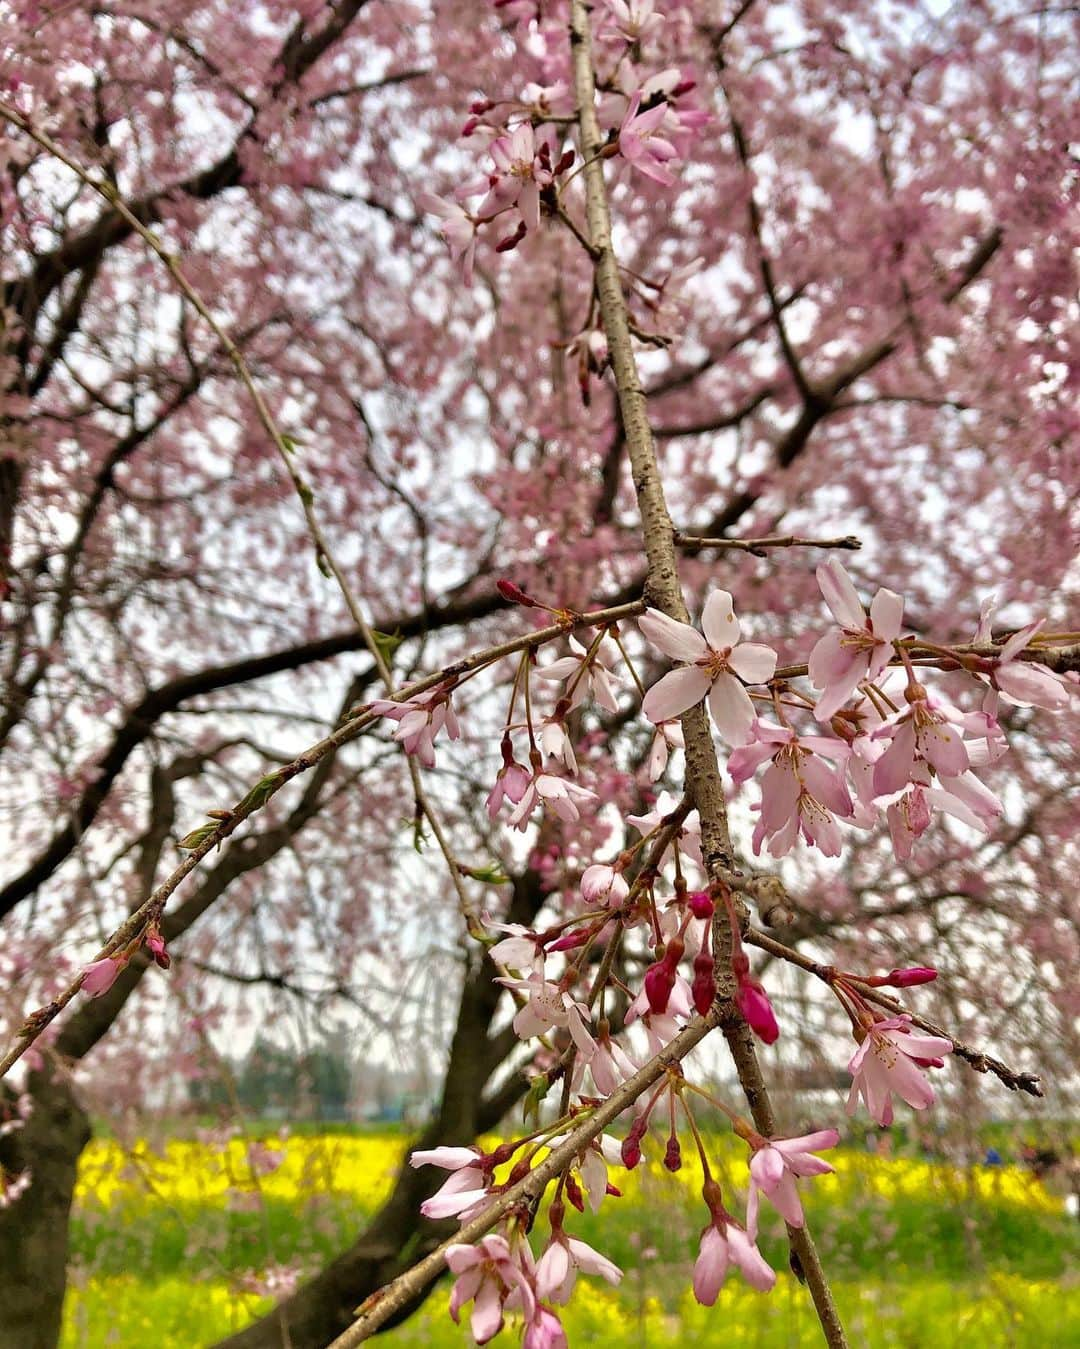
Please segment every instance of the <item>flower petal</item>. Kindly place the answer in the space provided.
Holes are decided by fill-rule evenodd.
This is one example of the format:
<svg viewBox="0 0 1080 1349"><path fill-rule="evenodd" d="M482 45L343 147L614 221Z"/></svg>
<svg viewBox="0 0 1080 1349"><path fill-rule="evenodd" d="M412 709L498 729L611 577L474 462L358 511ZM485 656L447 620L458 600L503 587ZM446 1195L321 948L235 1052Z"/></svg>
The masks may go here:
<svg viewBox="0 0 1080 1349"><path fill-rule="evenodd" d="M702 626L709 645L719 651L735 646L740 640L740 627L733 611L733 602L731 594L724 590L715 590L710 594L705 603L702 616Z"/></svg>
<svg viewBox="0 0 1080 1349"><path fill-rule="evenodd" d="M704 655L707 649L705 638L691 626L673 619L660 611L650 608L638 621L639 627L649 641L671 658L692 662Z"/></svg>
<svg viewBox="0 0 1080 1349"><path fill-rule="evenodd" d="M699 702L709 690L710 681L704 670L696 666L687 666L669 672L647 691L641 708L646 717L655 724L679 715Z"/></svg>

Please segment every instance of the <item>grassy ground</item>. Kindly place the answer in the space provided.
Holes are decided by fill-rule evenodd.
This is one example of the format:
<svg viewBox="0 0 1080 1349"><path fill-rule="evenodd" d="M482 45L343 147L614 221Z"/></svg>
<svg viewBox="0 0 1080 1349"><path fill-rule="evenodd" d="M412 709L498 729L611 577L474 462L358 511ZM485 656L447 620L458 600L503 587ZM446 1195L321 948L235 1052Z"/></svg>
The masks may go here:
<svg viewBox="0 0 1080 1349"><path fill-rule="evenodd" d="M73 1230L73 1284L67 1308L64 1348L190 1349L213 1342L271 1305L254 1292L277 1266L309 1271L346 1244L386 1193L402 1151L401 1139L390 1133L327 1133L291 1138L282 1164L266 1176L255 1177L238 1142L217 1153L196 1142L173 1140L159 1153L144 1145L129 1153L112 1143L96 1142L86 1154ZM1025 1172L1010 1168L965 1172L940 1164L839 1151L836 1176L815 1181L805 1198L854 1345L885 1349L897 1346L1080 1346L1080 1225ZM673 1177L654 1164L617 1179L625 1198L607 1201L599 1217L575 1217L572 1229L631 1271L618 1290L583 1279L565 1318L572 1345L789 1349L821 1343L804 1290L786 1273L767 1298L730 1279L714 1309L698 1308L686 1291L702 1218L699 1171L690 1165ZM387 1349L463 1346L468 1337L447 1319L444 1289L410 1322L380 1339ZM728 1135L714 1144L726 1193L741 1189L746 1163ZM786 1245L778 1222L761 1243L776 1268L784 1269Z"/></svg>

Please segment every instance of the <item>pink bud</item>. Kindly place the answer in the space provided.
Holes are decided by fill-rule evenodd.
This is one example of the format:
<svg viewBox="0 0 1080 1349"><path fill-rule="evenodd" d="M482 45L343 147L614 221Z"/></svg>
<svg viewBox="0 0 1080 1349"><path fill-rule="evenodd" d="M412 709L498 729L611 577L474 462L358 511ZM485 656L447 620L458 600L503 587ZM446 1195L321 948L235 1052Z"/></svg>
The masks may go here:
<svg viewBox="0 0 1080 1349"><path fill-rule="evenodd" d="M528 229L522 220L513 233L501 239L495 246L495 253L504 253L514 250L526 235Z"/></svg>
<svg viewBox="0 0 1080 1349"><path fill-rule="evenodd" d="M82 990L92 997L100 996L112 986L127 961L116 957L109 957L93 962L85 968L82 986Z"/></svg>
<svg viewBox="0 0 1080 1349"><path fill-rule="evenodd" d="M715 909L715 904L707 893L703 891L695 891L688 894L688 905L693 916L698 919L708 919L712 917Z"/></svg>
<svg viewBox="0 0 1080 1349"><path fill-rule="evenodd" d="M463 125L460 134L462 138L470 137L475 131L480 122L479 118L475 116L470 116Z"/></svg>
<svg viewBox="0 0 1080 1349"><path fill-rule="evenodd" d="M590 935L590 929L582 927L563 936L545 947L550 952L556 952L574 949L586 943Z"/></svg>
<svg viewBox="0 0 1080 1349"><path fill-rule="evenodd" d="M893 987L902 988L909 987L931 982L937 978L937 970L931 967L910 967L901 969L893 969L881 982Z"/></svg>
<svg viewBox="0 0 1080 1349"><path fill-rule="evenodd" d="M564 1191L569 1202L578 1212L584 1212L584 1200L581 1189L573 1175L568 1173L565 1178Z"/></svg>
<svg viewBox="0 0 1080 1349"><path fill-rule="evenodd" d="M480 116L490 110L494 105L489 99L481 99L473 102L469 108L470 113Z"/></svg>
<svg viewBox="0 0 1080 1349"><path fill-rule="evenodd" d="M714 972L714 962L712 956L702 951L693 961L694 977L692 984L692 994L694 1005L700 1015L705 1016L711 1008L716 995L716 986Z"/></svg>
<svg viewBox="0 0 1080 1349"><path fill-rule="evenodd" d="M497 583L497 589L504 598L523 607L535 607L535 602L519 586L507 579L500 579Z"/></svg>
<svg viewBox="0 0 1080 1349"><path fill-rule="evenodd" d="M674 968L670 967L665 958L649 967L644 977L644 987L651 1011L656 1014L661 1014L666 1011L671 994L674 988L676 976Z"/></svg>
<svg viewBox="0 0 1080 1349"><path fill-rule="evenodd" d="M633 1169L641 1162L641 1155L640 1141L628 1135L623 1141L620 1151L623 1164L627 1169Z"/></svg>
<svg viewBox="0 0 1080 1349"><path fill-rule="evenodd" d="M681 1167L681 1147L677 1135L672 1134L668 1140L663 1163L665 1168L671 1172L677 1172Z"/></svg>
<svg viewBox="0 0 1080 1349"><path fill-rule="evenodd" d="M766 1044L773 1044L779 1036L779 1028L769 999L760 983L749 978L739 979L736 991L736 1000L739 1010L754 1033Z"/></svg>

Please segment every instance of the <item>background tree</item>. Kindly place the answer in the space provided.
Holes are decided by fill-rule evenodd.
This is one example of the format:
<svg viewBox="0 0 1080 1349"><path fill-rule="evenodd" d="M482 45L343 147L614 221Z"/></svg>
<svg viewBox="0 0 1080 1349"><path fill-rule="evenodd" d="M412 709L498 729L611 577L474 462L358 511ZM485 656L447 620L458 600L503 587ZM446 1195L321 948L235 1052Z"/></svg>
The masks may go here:
<svg viewBox="0 0 1080 1349"><path fill-rule="evenodd" d="M25 131L43 131L156 235L232 335L295 449L324 533L379 631L394 635L396 683L523 629L494 586L505 575L554 604L585 608L639 598L646 573L625 428L603 362L589 256L551 212L509 252L482 238L470 290L423 207L484 169L484 100L537 100L567 16L556 6L339 4L8 6L3 29L3 451L0 457L0 551L5 559L0 794L10 846L1 898L8 1028L56 993L176 862L175 842L379 691L363 640L316 564L291 485L226 356L125 216ZM970 638L982 598L997 591L1006 628L1043 614L1057 630L1076 624L1075 163L1067 147L1075 36L1069 14L960 3L939 14L853 3L839 14L810 5L670 5L642 41L653 66L693 79L678 182L665 187L622 162L611 169L613 207L670 507L687 536L858 533L865 547L850 565L864 592L882 583L905 593L912 625L945 641ZM139 1099L145 1056L179 1082L198 1058L200 1037L266 1015L353 1017L358 1041L447 1043L443 1096L424 1140L462 1142L496 1122L524 1088L488 959L461 938L460 907L417 809L401 755L382 732L362 736L286 788L177 892L162 925L175 962L164 983L141 951L102 998L75 1003L31 1065L29 1122L0 1142L8 1180L32 1170L31 1188L0 1215L0 1240L14 1290L0 1310L2 1334L28 1345L55 1343L74 1164L87 1135L85 1110ZM786 939L859 967L933 955L945 974L934 998L955 1032L1053 1076L1074 1049L1076 738L1073 721L1015 713L1003 825L987 841L938 825L904 865L876 834L853 839L840 865L789 861ZM457 857L476 872L496 863L508 885L464 881L477 905L526 925L574 887L583 867L622 845L605 813L509 842L483 812L506 689L505 668L470 683L461 703L466 738L427 775ZM721 583L786 659L803 659L822 625L811 556L682 548L688 595ZM294 1344L325 1344L366 1294L396 1272L432 1180L407 1169L374 1226L287 1305ZM648 740L640 720L582 712L591 787L622 815L644 805ZM617 126L619 36L609 24L597 57ZM791 990L815 1055L827 1009ZM274 1318L233 1339L236 1346L280 1343Z"/></svg>

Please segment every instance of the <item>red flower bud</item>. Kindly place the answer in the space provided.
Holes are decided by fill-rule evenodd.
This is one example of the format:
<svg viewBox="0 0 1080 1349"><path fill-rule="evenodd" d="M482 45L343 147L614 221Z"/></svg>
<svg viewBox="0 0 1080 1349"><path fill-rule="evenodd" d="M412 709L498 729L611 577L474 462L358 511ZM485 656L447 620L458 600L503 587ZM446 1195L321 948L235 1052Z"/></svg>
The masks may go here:
<svg viewBox="0 0 1080 1349"><path fill-rule="evenodd" d="M690 910L694 917L698 919L708 919L712 917L716 906L706 891L695 891L688 894L688 902Z"/></svg>
<svg viewBox="0 0 1080 1349"><path fill-rule="evenodd" d="M525 591L508 579L500 579L497 583L497 589L504 598L523 607L536 607L535 602L527 595Z"/></svg>
<svg viewBox="0 0 1080 1349"><path fill-rule="evenodd" d="M675 969L669 966L666 957L648 968L644 977L644 987L650 1010L657 1015L665 1012L675 983Z"/></svg>
<svg viewBox="0 0 1080 1349"><path fill-rule="evenodd" d="M681 1167L681 1146L677 1136L673 1134L668 1138L663 1164L669 1172L677 1172Z"/></svg>
<svg viewBox="0 0 1080 1349"><path fill-rule="evenodd" d="M762 986L756 981L749 978L739 979L736 991L736 1004L755 1035L768 1045L774 1043L779 1035L779 1028L769 999Z"/></svg>
<svg viewBox="0 0 1080 1349"><path fill-rule="evenodd" d="M894 969L881 981L887 985L899 988L909 987L931 982L937 978L937 970L930 967L910 967L901 969Z"/></svg>
<svg viewBox="0 0 1080 1349"><path fill-rule="evenodd" d="M580 1212L584 1212L584 1201L580 1186L572 1174L567 1174L564 1186L564 1192L569 1203Z"/></svg>
<svg viewBox="0 0 1080 1349"><path fill-rule="evenodd" d="M694 1005L700 1015L705 1016L711 1007L716 995L716 986L714 972L714 962L712 956L703 951L693 961L694 977L692 984L692 994Z"/></svg>

